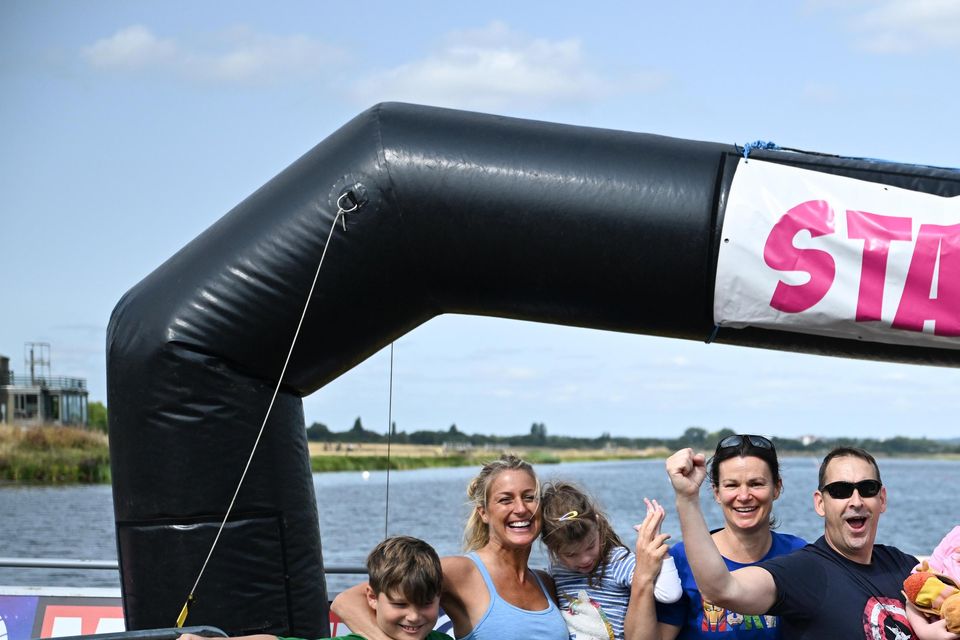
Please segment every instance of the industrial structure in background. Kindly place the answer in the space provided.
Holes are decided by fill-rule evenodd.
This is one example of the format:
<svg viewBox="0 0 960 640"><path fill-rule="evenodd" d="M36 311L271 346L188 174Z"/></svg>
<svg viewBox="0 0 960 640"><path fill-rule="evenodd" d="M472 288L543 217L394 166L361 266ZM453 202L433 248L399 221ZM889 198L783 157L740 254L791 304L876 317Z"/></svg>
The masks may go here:
<svg viewBox="0 0 960 640"><path fill-rule="evenodd" d="M17 374L9 368L10 359L0 354L0 423L25 425L36 424L85 425L88 421L88 392L85 378L53 376L51 372L50 343L33 342L24 344L24 373Z"/></svg>

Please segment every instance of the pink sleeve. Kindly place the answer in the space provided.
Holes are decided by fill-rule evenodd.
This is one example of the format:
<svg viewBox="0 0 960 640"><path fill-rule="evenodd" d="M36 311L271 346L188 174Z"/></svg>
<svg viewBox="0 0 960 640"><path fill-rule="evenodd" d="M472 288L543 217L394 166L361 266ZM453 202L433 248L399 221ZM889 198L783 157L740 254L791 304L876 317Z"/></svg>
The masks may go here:
<svg viewBox="0 0 960 640"><path fill-rule="evenodd" d="M933 570L947 575L956 580L960 580L960 524L952 529L943 539L934 550L929 558L929 565Z"/></svg>

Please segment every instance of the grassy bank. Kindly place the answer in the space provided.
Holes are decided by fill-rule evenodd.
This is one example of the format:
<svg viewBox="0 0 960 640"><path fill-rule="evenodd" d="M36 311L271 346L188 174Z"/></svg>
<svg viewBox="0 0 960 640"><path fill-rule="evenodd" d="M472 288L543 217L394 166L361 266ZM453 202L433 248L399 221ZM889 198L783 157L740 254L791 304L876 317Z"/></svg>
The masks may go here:
<svg viewBox="0 0 960 640"><path fill-rule="evenodd" d="M310 465L314 472L365 471L394 470L466 466L477 467L507 451L521 456L536 465L587 461L629 460L667 457L671 452L664 448L635 449L621 448L599 449L501 448L447 449L441 446L426 445L392 444L388 451L387 444L346 444L309 442ZM0 482L47 484L74 483L107 483L111 482L108 443L105 433L70 427L48 426L19 427L0 425ZM960 460L956 453L922 456L933 459Z"/></svg>
<svg viewBox="0 0 960 640"><path fill-rule="evenodd" d="M39 426L23 427L0 425L0 482L43 484L86 483L107 483L111 482L107 436L100 432L71 427L53 426ZM316 472L348 471L405 470L444 467L478 466L501 455L501 449L469 449L464 451L434 446L398 444L387 448L387 444L344 444L338 447L334 444L310 443L311 469ZM551 464L560 462L664 457L669 452L661 449L640 450L628 449L534 449L517 448L509 450L535 464Z"/></svg>
<svg viewBox="0 0 960 640"><path fill-rule="evenodd" d="M109 453L107 437L103 433L70 427L48 426L21 427L1 425L0 430L0 481L13 482L54 484L61 483L110 483Z"/></svg>
<svg viewBox="0 0 960 640"><path fill-rule="evenodd" d="M501 454L499 449L446 450L442 447L419 445L392 445L388 453L386 444L367 444L336 447L319 443L310 443L311 468L315 472L379 470L404 470L424 468L471 466L479 466ZM601 450L579 449L538 449L510 448L510 452L521 456L534 464L553 464L563 462L653 458L665 457L670 453L663 449L609 449Z"/></svg>

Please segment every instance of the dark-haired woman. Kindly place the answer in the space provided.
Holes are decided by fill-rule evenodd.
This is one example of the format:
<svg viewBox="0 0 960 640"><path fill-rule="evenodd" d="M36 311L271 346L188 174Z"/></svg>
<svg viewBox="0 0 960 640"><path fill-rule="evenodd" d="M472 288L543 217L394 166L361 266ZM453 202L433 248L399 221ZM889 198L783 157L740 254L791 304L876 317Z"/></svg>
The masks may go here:
<svg viewBox="0 0 960 640"><path fill-rule="evenodd" d="M712 532L713 541L731 571L780 555L786 554L807 544L799 537L772 531L775 521L772 515L773 504L782 491L779 463L773 443L765 437L756 435L732 435L720 440L709 466L709 475L716 502L722 507L724 527ZM775 639L780 637L777 616L745 616L702 600L689 565L683 544L679 543L671 548L684 592L680 600L673 604L657 604L660 640L744 638Z"/></svg>

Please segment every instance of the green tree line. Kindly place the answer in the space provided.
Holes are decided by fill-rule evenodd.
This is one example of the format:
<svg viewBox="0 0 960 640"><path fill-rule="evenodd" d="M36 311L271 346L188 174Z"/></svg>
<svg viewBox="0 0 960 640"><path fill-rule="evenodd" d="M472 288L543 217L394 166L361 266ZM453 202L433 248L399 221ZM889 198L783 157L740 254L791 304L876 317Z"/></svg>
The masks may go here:
<svg viewBox="0 0 960 640"><path fill-rule="evenodd" d="M659 448L674 450L689 447L702 451L712 450L720 439L737 432L728 428L713 432L699 427L689 427L677 438L637 438L613 436L607 431L596 437L587 438L548 434L546 425L541 422L534 422L528 433L515 435L470 434L460 431L454 423L446 430L416 430L409 433L397 429L396 422L391 425L389 441L393 443L427 445L461 444L475 446L542 447L557 448L598 449L617 447L636 449ZM896 455L960 454L960 441L899 436L887 439L859 438L821 438L806 442L799 439L775 437L771 438L777 450L784 453L813 454L825 452L837 446L852 446L861 447L875 454ZM387 434L365 429L359 416L350 429L340 432L333 431L323 423L315 422L307 428L307 436L310 441L336 443L387 443Z"/></svg>
<svg viewBox="0 0 960 640"><path fill-rule="evenodd" d="M617 447L633 449L662 448L673 450L689 447L702 451L711 450L721 438L737 433L728 427L714 432L698 427L689 427L677 438L664 438L612 436L608 431L597 437L583 438L571 436L548 435L546 424L534 421L528 433L513 435L470 434L460 431L455 423L445 430L417 430L409 432L398 430L395 421L391 426L390 443L440 446L444 444L505 447L540 447L564 449L599 449ZM944 440L898 436L885 439L840 437L836 438L820 438L808 443L798 439L775 437L771 438L779 452L798 454L826 452L836 446L857 446L874 453L885 455L911 455L960 454L960 439ZM337 432L320 422L313 422L306 430L309 441L336 443L387 443L387 434L367 429L363 426L361 418L357 417L349 430ZM89 427L107 433L107 407L99 402L90 402L88 406Z"/></svg>

